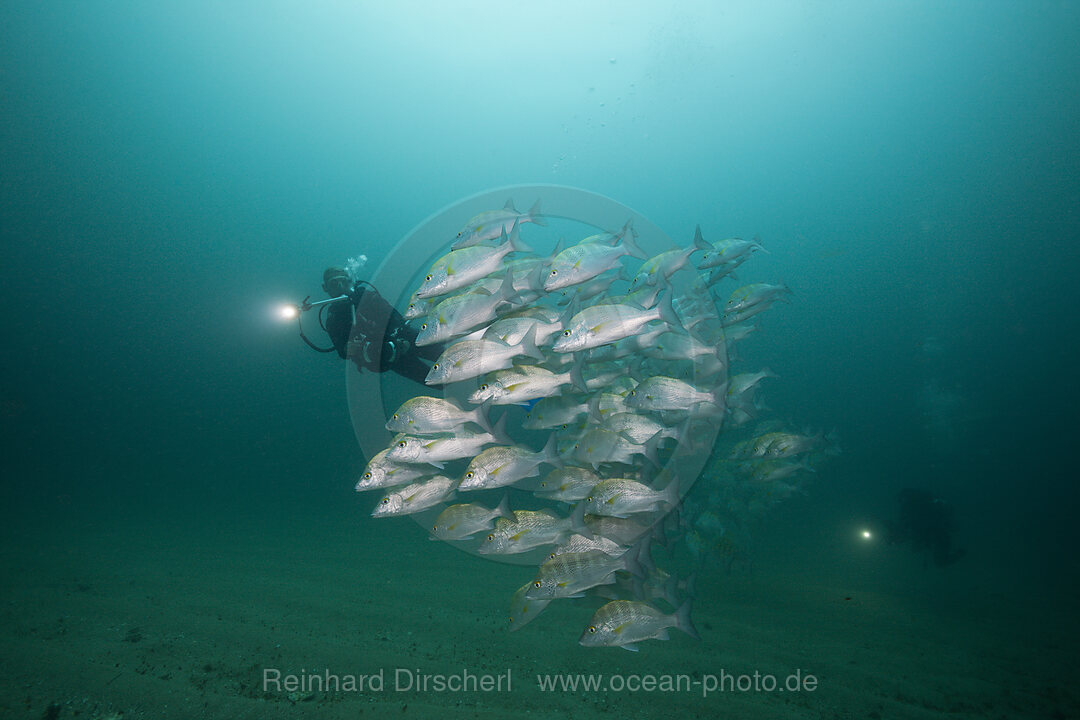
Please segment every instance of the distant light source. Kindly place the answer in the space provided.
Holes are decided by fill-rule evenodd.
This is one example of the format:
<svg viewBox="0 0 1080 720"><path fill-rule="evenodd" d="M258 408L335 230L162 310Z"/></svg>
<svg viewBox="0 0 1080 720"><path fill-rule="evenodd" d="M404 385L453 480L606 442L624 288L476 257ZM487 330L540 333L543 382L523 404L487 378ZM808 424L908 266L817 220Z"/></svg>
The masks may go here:
<svg viewBox="0 0 1080 720"><path fill-rule="evenodd" d="M291 304L283 304L278 310L279 317L283 320L289 320L296 319L299 315L300 311L298 306Z"/></svg>
<svg viewBox="0 0 1080 720"><path fill-rule="evenodd" d="M870 541L873 537L871 531L867 529L863 529L860 533L861 537L865 540Z"/></svg>

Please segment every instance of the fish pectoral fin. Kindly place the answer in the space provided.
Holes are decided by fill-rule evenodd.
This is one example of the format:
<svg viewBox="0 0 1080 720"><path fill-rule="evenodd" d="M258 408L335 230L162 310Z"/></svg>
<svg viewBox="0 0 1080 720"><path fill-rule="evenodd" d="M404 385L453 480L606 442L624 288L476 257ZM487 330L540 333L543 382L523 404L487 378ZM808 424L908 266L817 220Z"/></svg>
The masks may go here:
<svg viewBox="0 0 1080 720"><path fill-rule="evenodd" d="M627 643L619 646L623 648L623 649L634 652L638 652L639 648L635 644Z"/></svg>
<svg viewBox="0 0 1080 720"><path fill-rule="evenodd" d="M625 629L631 626L631 622L627 622L619 625L613 629L613 632L617 634L621 634Z"/></svg>
<svg viewBox="0 0 1080 720"><path fill-rule="evenodd" d="M516 541L520 540L527 534L528 530L519 531L519 532L507 538L512 541Z"/></svg>

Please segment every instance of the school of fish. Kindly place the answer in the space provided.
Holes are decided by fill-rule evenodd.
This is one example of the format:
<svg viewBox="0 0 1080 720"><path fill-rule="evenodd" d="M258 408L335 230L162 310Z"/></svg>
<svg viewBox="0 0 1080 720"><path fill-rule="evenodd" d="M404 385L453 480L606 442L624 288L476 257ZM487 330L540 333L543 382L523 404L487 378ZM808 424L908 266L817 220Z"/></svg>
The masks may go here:
<svg viewBox="0 0 1080 720"><path fill-rule="evenodd" d="M432 539L468 543L477 553L530 559L537 565L533 579L509 595L511 631L529 624L553 601L584 603L597 608L580 633L580 645L637 649L640 641L668 638L668 627L699 637L690 617L696 572L749 560L754 530L765 509L799 491L821 460L835 451L835 440L822 434L797 434L766 418L759 388L775 375L767 369L738 373L729 368L737 344L754 330L757 316L791 294L785 284L737 284L734 271L763 247L755 240L706 240L699 226L688 245L647 256L631 223L566 244L549 236L539 202L523 214L510 202L469 219L420 282L404 313L418 324L417 345L441 345L441 353L425 380L431 392L407 400L387 420L386 429L399 434L367 466L355 489L380 491L374 518L428 513ZM657 567L653 552L664 552L678 573Z"/></svg>

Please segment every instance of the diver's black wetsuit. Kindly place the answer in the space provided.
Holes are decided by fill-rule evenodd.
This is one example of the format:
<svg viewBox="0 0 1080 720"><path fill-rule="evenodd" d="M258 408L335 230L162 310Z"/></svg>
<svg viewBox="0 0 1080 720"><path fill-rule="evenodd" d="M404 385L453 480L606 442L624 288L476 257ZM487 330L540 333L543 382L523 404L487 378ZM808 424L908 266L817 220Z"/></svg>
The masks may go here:
<svg viewBox="0 0 1080 720"><path fill-rule="evenodd" d="M358 282L348 294L350 302L338 302L330 305L327 312L325 327L334 347L342 358L349 358L358 368L379 372L392 370L423 385L430 367L420 358L434 361L442 351L439 346L416 347L415 342L417 333L408 325L403 317L369 284Z"/></svg>

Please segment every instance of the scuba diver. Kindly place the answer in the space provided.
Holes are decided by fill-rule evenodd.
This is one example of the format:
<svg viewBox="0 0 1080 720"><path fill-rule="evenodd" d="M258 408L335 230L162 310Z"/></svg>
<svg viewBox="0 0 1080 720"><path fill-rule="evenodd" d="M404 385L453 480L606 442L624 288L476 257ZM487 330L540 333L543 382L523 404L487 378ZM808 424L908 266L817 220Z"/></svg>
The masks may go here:
<svg viewBox="0 0 1080 720"><path fill-rule="evenodd" d="M408 325L403 317L366 281L354 281L343 267L331 267L324 272L322 288L331 299L317 303L304 302L302 309L306 310L321 304L319 319L332 344L329 348L319 347L304 335L301 328L301 337L311 347L320 352L337 352L341 358L351 360L359 370L365 369L380 373L390 370L423 385L430 368L423 360L435 361L441 352L440 346L417 347L415 343L417 333Z"/></svg>
<svg viewBox="0 0 1080 720"><path fill-rule="evenodd" d="M926 489L906 488L898 494L899 516L896 520L887 523L887 538L890 543L911 543L912 550L923 555L924 561L931 555L936 565L940 567L951 565L967 554L963 549L955 550L952 545L953 521L953 507L946 501L936 497Z"/></svg>

